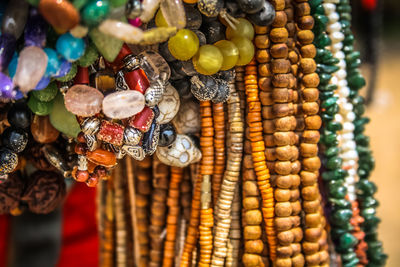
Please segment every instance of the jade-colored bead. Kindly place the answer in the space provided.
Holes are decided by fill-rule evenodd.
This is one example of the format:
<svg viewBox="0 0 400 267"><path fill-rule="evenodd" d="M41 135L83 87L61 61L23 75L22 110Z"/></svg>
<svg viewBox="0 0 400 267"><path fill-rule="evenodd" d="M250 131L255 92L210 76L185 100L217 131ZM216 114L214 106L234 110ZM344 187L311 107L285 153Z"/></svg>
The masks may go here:
<svg viewBox="0 0 400 267"><path fill-rule="evenodd" d="M346 233L340 237L340 239L339 243L340 247L344 249L354 247L358 242L357 238L355 237L350 233Z"/></svg>
<svg viewBox="0 0 400 267"><path fill-rule="evenodd" d="M341 209L334 211L332 214L332 222L337 225L345 224L349 221L352 216L352 211L349 209Z"/></svg>
<svg viewBox="0 0 400 267"><path fill-rule="evenodd" d="M67 75L54 79L61 82L66 82L72 80L76 75L77 71L77 67L76 63L72 63L70 71L67 74Z"/></svg>
<svg viewBox="0 0 400 267"><path fill-rule="evenodd" d="M331 170L338 169L336 168L341 168L342 164L342 159L338 157L332 157L327 160L326 167Z"/></svg>
<svg viewBox="0 0 400 267"><path fill-rule="evenodd" d="M108 0L91 0L84 6L81 13L82 19L86 25L90 26L91 27L98 25L101 21L105 19L109 13L110 9L110 5Z"/></svg>
<svg viewBox="0 0 400 267"><path fill-rule="evenodd" d="M366 196L368 197L364 197L360 202L360 207L361 209L370 208L377 208L379 205L380 204L378 200L371 196Z"/></svg>
<svg viewBox="0 0 400 267"><path fill-rule="evenodd" d="M58 88L55 82L51 82L47 87L41 90L37 90L31 91L32 96L39 100L40 101L44 102L48 102L54 99L54 98L57 94L58 90Z"/></svg>
<svg viewBox="0 0 400 267"><path fill-rule="evenodd" d="M324 91L333 91L337 89L338 87L337 85L333 84L328 84L324 85L319 85L318 88L319 90Z"/></svg>
<svg viewBox="0 0 400 267"><path fill-rule="evenodd" d="M350 13L344 13L340 14L340 20L344 20L351 21L352 19L352 17Z"/></svg>
<svg viewBox="0 0 400 267"><path fill-rule="evenodd" d="M327 130L334 132L342 130L343 128L342 124L340 122L332 121L330 122L328 122L326 126L327 128Z"/></svg>
<svg viewBox="0 0 400 267"><path fill-rule="evenodd" d="M354 105L353 103L353 110L357 117L359 117L363 115L365 111L365 107L361 102L360 104L356 104Z"/></svg>
<svg viewBox="0 0 400 267"><path fill-rule="evenodd" d="M320 84L325 85L323 84L328 84L332 76L330 74L324 73L320 73L319 76L320 80Z"/></svg>
<svg viewBox="0 0 400 267"><path fill-rule="evenodd" d="M365 219L364 225L363 223L363 226L366 230L369 229L377 227L377 226L381 221L377 216L373 215L367 218L363 218Z"/></svg>
<svg viewBox="0 0 400 267"><path fill-rule="evenodd" d="M342 252L341 257L344 262L350 262L354 260L355 259L357 259L357 256L355 252L352 251L347 253L343 253Z"/></svg>
<svg viewBox="0 0 400 267"><path fill-rule="evenodd" d="M171 37L168 42L168 48L170 52L176 59L184 61L192 58L197 52L199 48L199 40L197 36L193 31L186 29L180 29L175 36Z"/></svg>
<svg viewBox="0 0 400 267"><path fill-rule="evenodd" d="M317 67L317 72L324 72L330 74L331 74L339 70L339 67L335 65L328 65L322 64L318 64Z"/></svg>
<svg viewBox="0 0 400 267"><path fill-rule="evenodd" d="M332 134L325 134L321 136L321 140L325 145L330 146L334 146L338 144L337 135L334 133L330 133Z"/></svg>
<svg viewBox="0 0 400 267"><path fill-rule="evenodd" d="M329 98L333 96L334 96L334 92L332 91L323 91L322 93L321 91L319 95L321 100L324 100Z"/></svg>
<svg viewBox="0 0 400 267"><path fill-rule="evenodd" d="M366 84L365 80L361 74L355 74L348 77L349 88L357 90L361 88Z"/></svg>
<svg viewBox="0 0 400 267"><path fill-rule="evenodd" d="M127 0L109 0L111 6L114 7L119 7L124 5L129 1Z"/></svg>
<svg viewBox="0 0 400 267"><path fill-rule="evenodd" d="M327 47L325 46L331 45L331 40L327 34L322 34L315 38L315 41L314 41L317 46L318 47L322 48L323 47Z"/></svg>
<svg viewBox="0 0 400 267"><path fill-rule="evenodd" d="M308 2L312 10L319 5L321 5L322 1L323 0L309 0Z"/></svg>
<svg viewBox="0 0 400 267"><path fill-rule="evenodd" d="M213 45L204 45L199 48L199 49L197 53L192 59L193 65L197 72L204 75L210 75L214 74L220 70L223 62L223 55L220 51L219 48Z"/></svg>
<svg viewBox="0 0 400 267"><path fill-rule="evenodd" d="M362 134L360 134L355 136L355 140L358 145L367 146L369 146L370 142L370 140L369 136L366 136Z"/></svg>
<svg viewBox="0 0 400 267"><path fill-rule="evenodd" d="M89 35L94 44L98 50L98 51L107 61L112 62L113 62L119 53L123 45L123 41L106 34L102 33L98 28L93 28L89 33Z"/></svg>
<svg viewBox="0 0 400 267"><path fill-rule="evenodd" d="M238 66L243 66L248 64L252 59L253 58L255 53L255 49L253 43L249 39L242 37L236 37L232 39L229 41L233 42L238 49L239 51L239 58L236 64Z"/></svg>
<svg viewBox="0 0 400 267"><path fill-rule="evenodd" d="M336 11L339 13L341 13L345 12L350 13L351 11L351 7L348 5L339 5L336 7Z"/></svg>
<svg viewBox="0 0 400 267"><path fill-rule="evenodd" d="M324 61L324 64L330 65L334 65L338 64L340 60L337 58L331 57L333 58L328 59Z"/></svg>
<svg viewBox="0 0 400 267"><path fill-rule="evenodd" d="M357 183L358 191L359 189L359 194L363 196L371 196L376 193L377 189L376 185L371 181L363 179L362 179Z"/></svg>
<svg viewBox="0 0 400 267"><path fill-rule="evenodd" d="M335 105L338 99L337 97L331 97L333 98L329 98L325 100L321 103L321 108L327 108L332 106Z"/></svg>
<svg viewBox="0 0 400 267"><path fill-rule="evenodd" d="M317 5L314 10L314 14L319 15L325 15L325 11L322 5Z"/></svg>
<svg viewBox="0 0 400 267"><path fill-rule="evenodd" d="M58 93L54 100L53 107L49 115L50 121L54 128L70 137L77 137L78 133L81 131L79 123L78 123L75 115L70 112L65 108L63 95L60 93Z"/></svg>
<svg viewBox="0 0 400 267"><path fill-rule="evenodd" d="M254 28L252 24L247 20L243 18L237 18L238 22L235 26L236 28L234 29L229 26L226 30L226 37L229 41L230 40L236 37L242 37L246 38L250 40L253 40L254 36Z"/></svg>
<svg viewBox="0 0 400 267"><path fill-rule="evenodd" d="M346 63L351 63L360 58L360 52L358 51L354 51L346 55L345 59L346 61Z"/></svg>
<svg viewBox="0 0 400 267"><path fill-rule="evenodd" d="M221 70L228 70L234 67L236 64L239 58L239 51L235 44L233 42L226 40L220 40L213 45L217 47L218 47L223 56L223 60L221 68Z"/></svg>
<svg viewBox="0 0 400 267"><path fill-rule="evenodd" d="M86 5L89 0L73 0L72 3L77 10L79 10L84 6Z"/></svg>
<svg viewBox="0 0 400 267"><path fill-rule="evenodd" d="M337 156L339 153L339 148L337 147L331 147L327 149L325 153L326 156L329 157Z"/></svg>
<svg viewBox="0 0 400 267"><path fill-rule="evenodd" d="M351 207L351 203L345 199L341 199L329 198L329 202L334 206L332 207L336 207L338 209L350 209Z"/></svg>
<svg viewBox="0 0 400 267"><path fill-rule="evenodd" d="M347 262L343 262L342 267L356 267L359 262L359 260L360 259L356 258L351 261Z"/></svg>
<svg viewBox="0 0 400 267"><path fill-rule="evenodd" d="M322 174L322 178L327 181L336 180L340 180L345 178L347 174L347 171L342 169L335 169L337 170L328 171L324 171Z"/></svg>
<svg viewBox="0 0 400 267"><path fill-rule="evenodd" d="M361 59L357 59L353 62L348 64L347 67L349 69L354 69L358 68L361 64Z"/></svg>
<svg viewBox="0 0 400 267"><path fill-rule="evenodd" d="M80 58L78 59L77 64L82 67L87 67L93 64L98 58L98 53L96 48L94 44L93 43L89 43L91 44L86 47L84 55Z"/></svg>
<svg viewBox="0 0 400 267"><path fill-rule="evenodd" d="M343 52L346 54L350 53L355 50L354 49L353 45L345 45L343 48Z"/></svg>
<svg viewBox="0 0 400 267"><path fill-rule="evenodd" d="M325 112L325 113L330 115L333 116L338 113L339 109L339 107L336 103L326 109Z"/></svg>
<svg viewBox="0 0 400 267"><path fill-rule="evenodd" d="M30 97L27 103L28 106L34 114L41 116L44 116L49 114L50 113L53 106L53 101L47 102L45 102L41 101L34 97Z"/></svg>
<svg viewBox="0 0 400 267"><path fill-rule="evenodd" d="M40 0L26 0L26 2L27 2L31 5L37 7L39 4Z"/></svg>
<svg viewBox="0 0 400 267"><path fill-rule="evenodd" d="M314 18L315 23L315 27L313 28L313 32L317 34L321 34L326 28L326 26L329 21L328 17L324 15L315 15Z"/></svg>
<svg viewBox="0 0 400 267"><path fill-rule="evenodd" d="M347 192L347 191L346 187L342 186L342 182L340 180L340 183L331 184L331 183L329 185L329 196L336 198L343 198L346 196ZM332 182L336 182L334 181L330 181Z"/></svg>

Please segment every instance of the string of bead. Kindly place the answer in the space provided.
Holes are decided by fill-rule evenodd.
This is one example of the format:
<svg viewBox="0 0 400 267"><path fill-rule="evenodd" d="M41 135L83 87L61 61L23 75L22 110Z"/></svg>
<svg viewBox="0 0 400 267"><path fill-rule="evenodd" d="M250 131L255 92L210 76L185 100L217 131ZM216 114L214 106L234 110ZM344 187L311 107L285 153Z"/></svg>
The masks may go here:
<svg viewBox="0 0 400 267"><path fill-rule="evenodd" d="M225 118L224 103L212 103L213 110L213 114L214 136L214 172L212 178L212 185L213 203L215 204L217 200L219 193L221 185L223 175L225 167Z"/></svg>
<svg viewBox="0 0 400 267"><path fill-rule="evenodd" d="M150 240L150 256L149 267L155 267L161 265L162 260L163 256L163 247L164 239L161 237L165 227L166 218L167 206L166 207L168 192L169 167L161 162L155 155L153 159L152 173L153 171L152 184L153 187L151 199L151 208L149 232Z"/></svg>
<svg viewBox="0 0 400 267"><path fill-rule="evenodd" d="M305 214L304 227L304 241L302 245L307 265L329 266L329 259L327 239L327 234L325 230L325 219L323 215L323 208L321 204L321 197L318 184L319 170L321 163L318 154L318 139L312 140L300 137L301 142L300 147L300 152L302 159L302 169L300 174L302 187L301 192L303 209ZM306 53L302 53L300 61L299 77L301 93L299 95L299 107L304 115L304 119L303 123L304 127L303 132L305 136L316 135L322 125L322 120L318 114L319 110L317 86L319 85L319 78L315 71L317 66L312 56ZM299 30L296 35L299 45L300 51L316 51L313 43L314 35L311 30L314 24L314 20L310 13L310 7L307 1L297 2L295 4L297 26Z"/></svg>
<svg viewBox="0 0 400 267"><path fill-rule="evenodd" d="M210 266L213 244L213 236L212 231L214 223L213 216L213 211L211 203L211 182L210 175L204 175L202 183L201 204L200 219L199 232L200 238L199 236L200 250L199 261L198 266Z"/></svg>
<svg viewBox="0 0 400 267"><path fill-rule="evenodd" d="M235 91L231 91L230 97L228 100L228 116L229 134L227 144L227 162L219 196L217 202L216 209L218 210L216 219L212 259L211 266L224 266L225 259L227 255L227 245L230 227L231 225L231 213L234 194L240 174L241 162L243 147L243 122L241 117L239 97Z"/></svg>

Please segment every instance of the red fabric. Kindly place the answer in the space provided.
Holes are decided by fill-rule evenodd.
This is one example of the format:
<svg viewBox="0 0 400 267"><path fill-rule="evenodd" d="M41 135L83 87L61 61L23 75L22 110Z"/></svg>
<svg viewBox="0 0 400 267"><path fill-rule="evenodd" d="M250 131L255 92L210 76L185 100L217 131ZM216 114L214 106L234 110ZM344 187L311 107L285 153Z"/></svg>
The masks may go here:
<svg viewBox="0 0 400 267"><path fill-rule="evenodd" d="M7 254L8 250L7 243L8 245L9 236L10 230L9 232L10 223L9 216L7 215L0 215L0 267L6 267L7 259Z"/></svg>
<svg viewBox="0 0 400 267"><path fill-rule="evenodd" d="M76 183L69 194L64 205L63 210L62 247L58 265L57 267L97 267L99 262L98 248L99 244L98 238L96 216L95 188L90 188L84 183Z"/></svg>
<svg viewBox="0 0 400 267"><path fill-rule="evenodd" d="M371 11L375 9L377 6L377 0L362 0L362 4L364 8Z"/></svg>

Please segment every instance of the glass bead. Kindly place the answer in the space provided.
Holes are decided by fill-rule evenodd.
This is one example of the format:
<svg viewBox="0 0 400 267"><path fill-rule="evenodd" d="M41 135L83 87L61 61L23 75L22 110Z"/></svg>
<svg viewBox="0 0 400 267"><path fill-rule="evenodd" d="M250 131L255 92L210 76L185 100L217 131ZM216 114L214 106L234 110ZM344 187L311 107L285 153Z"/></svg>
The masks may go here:
<svg viewBox="0 0 400 267"><path fill-rule="evenodd" d="M69 61L75 61L79 59L84 54L85 50L85 44L83 39L81 38L77 38L73 37L70 33L68 33L61 35L58 39L56 44L56 48L57 52L61 54L63 57Z"/></svg>
<svg viewBox="0 0 400 267"><path fill-rule="evenodd" d="M99 29L95 28L89 32L89 35L95 45L100 53L107 61L112 62L115 60L121 49L123 45L123 41L103 33L99 30Z"/></svg>
<svg viewBox="0 0 400 267"><path fill-rule="evenodd" d="M140 65L143 70L146 74L147 78L151 81L155 82L158 80L162 80L160 81L165 82L170 79L171 72L170 68L168 64L163 57L159 54L153 51L145 51L139 54L140 59L141 57Z"/></svg>
<svg viewBox="0 0 400 267"><path fill-rule="evenodd" d="M22 0L13 0L8 2L8 5L4 13L2 21L1 30L1 34L8 34L13 35L17 39L22 35L27 19L28 15L29 5L26 1Z"/></svg>
<svg viewBox="0 0 400 267"><path fill-rule="evenodd" d="M65 32L73 28L79 24L80 16L78 11L69 1L65 0L41 0L39 4L38 8L41 14L54 28L58 29L62 32Z"/></svg>
<svg viewBox="0 0 400 267"><path fill-rule="evenodd" d="M137 69L132 71L131 71L124 74L125 81L129 87L130 90L135 90L143 94L145 93L147 89L150 85L149 80L148 80L146 75L142 69Z"/></svg>
<svg viewBox="0 0 400 267"><path fill-rule="evenodd" d="M47 76L43 76L36 86L35 85L34 91L39 90L41 90L47 87L50 82L51 78Z"/></svg>
<svg viewBox="0 0 400 267"><path fill-rule="evenodd" d="M145 105L145 100L143 94L135 90L128 90L116 92L109 94L104 98L102 106L104 114L109 117L115 119L121 119L128 118L142 111Z"/></svg>
<svg viewBox="0 0 400 267"><path fill-rule="evenodd" d="M223 55L219 49L218 47L211 45L204 45L199 48L199 49L197 53L193 58L192 60L194 67L196 71L204 75L210 75L214 74L220 70L223 62Z"/></svg>
<svg viewBox="0 0 400 267"><path fill-rule="evenodd" d="M188 60L194 56L197 52L199 48L199 40L197 36L194 32L187 29L182 29L178 31L176 35L170 38L168 42L168 46L169 50L174 57L179 60Z"/></svg>
<svg viewBox="0 0 400 267"><path fill-rule="evenodd" d="M235 44L229 41L225 40L221 40L213 44L217 47L218 47L223 56L223 61L221 66L221 70L227 70L233 68L236 64L238 60L239 56L239 51Z"/></svg>
<svg viewBox="0 0 400 267"><path fill-rule="evenodd" d="M186 19L185 10L183 4L181 0L164 0L160 2L160 9L162 12L164 18L167 23L169 27L175 27L179 29L185 28L186 24Z"/></svg>
<svg viewBox="0 0 400 267"><path fill-rule="evenodd" d="M169 146L170 145L175 141L176 137L176 132L175 127L171 124L173 123L168 123L166 124L161 124L160 127L160 135L159 139L158 146L163 147Z"/></svg>
<svg viewBox="0 0 400 267"><path fill-rule="evenodd" d="M66 109L72 113L78 116L87 117L93 116L101 111L102 102L104 97L102 93L98 90L92 87L79 84L77 84L68 89L68 90L64 97L64 101Z"/></svg>
<svg viewBox="0 0 400 267"><path fill-rule="evenodd" d="M14 104L10 109L7 114L7 119L8 121L12 126L20 128L25 129L29 127L32 119L32 114L29 108L23 103L17 103L19 104Z"/></svg>
<svg viewBox="0 0 400 267"><path fill-rule="evenodd" d="M236 66L242 66L246 65L251 61L254 56L255 50L253 43L248 39L243 37L236 37L230 40L231 41L232 41L238 49L239 51L239 58L236 64Z"/></svg>
<svg viewBox="0 0 400 267"><path fill-rule="evenodd" d="M236 29L231 28L233 27L227 27L226 32L226 37L229 41L230 40L236 37L242 37L246 38L250 40L253 40L254 36L254 28L252 24L247 20L242 18L238 18L239 23L235 25Z"/></svg>
<svg viewBox="0 0 400 267"><path fill-rule="evenodd" d="M108 0L91 0L84 6L81 12L82 16L82 19L85 24L91 27L95 26L100 23L100 22L106 18L110 11L110 6Z"/></svg>
<svg viewBox="0 0 400 267"><path fill-rule="evenodd" d="M41 116L35 115L31 124L30 128L32 135L35 140L36 141L43 144L50 143L56 141L60 133L60 132L51 125L49 118L49 116Z"/></svg>
<svg viewBox="0 0 400 267"><path fill-rule="evenodd" d="M2 142L3 145L11 150L16 153L18 153L22 152L25 148L28 142L28 133L25 131L19 128L11 127L9 127L3 131L1 138Z"/></svg>
<svg viewBox="0 0 400 267"><path fill-rule="evenodd" d="M161 9L159 9L156 14L155 21L156 26L159 27L167 27L169 26L162 13Z"/></svg>
<svg viewBox="0 0 400 267"><path fill-rule="evenodd" d="M104 20L99 26L98 29L103 33L107 35L112 36L129 44L136 44L138 43L142 40L143 36L143 32L140 28L133 26L128 23L126 23L116 20L110 19L106 19L108 20Z"/></svg>
<svg viewBox="0 0 400 267"><path fill-rule="evenodd" d="M9 76L11 79L15 76L16 71L18 62L18 56L15 52L8 66L8 70Z"/></svg>

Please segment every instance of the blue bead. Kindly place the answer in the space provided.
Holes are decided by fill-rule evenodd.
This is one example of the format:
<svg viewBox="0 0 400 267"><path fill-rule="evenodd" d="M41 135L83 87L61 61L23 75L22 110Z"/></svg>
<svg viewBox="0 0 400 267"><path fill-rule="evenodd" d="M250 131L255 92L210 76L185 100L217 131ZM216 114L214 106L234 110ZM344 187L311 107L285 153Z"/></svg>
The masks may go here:
<svg viewBox="0 0 400 267"><path fill-rule="evenodd" d="M13 78L16 72L17 67L18 63L18 55L15 53L13 57L8 66L8 71L10 78Z"/></svg>
<svg viewBox="0 0 400 267"><path fill-rule="evenodd" d="M60 66L60 61L56 51L54 49L48 48L44 48L44 52L45 52L48 58L48 60L45 74L43 75L50 77L50 76L54 76L57 72Z"/></svg>
<svg viewBox="0 0 400 267"><path fill-rule="evenodd" d="M63 76L67 75L70 70L72 66L72 63L68 61L63 59L60 64L59 68L57 72L53 77L56 78L65 77Z"/></svg>
<svg viewBox="0 0 400 267"><path fill-rule="evenodd" d="M85 43L83 39L81 38L77 38L73 37L70 33L66 33L66 34L61 35L58 39L56 43L56 48L57 52L61 54L63 57L69 61L75 61L77 60L84 54L85 50Z"/></svg>
<svg viewBox="0 0 400 267"><path fill-rule="evenodd" d="M34 89L35 90L41 90L47 87L50 82L50 77L48 76L43 76Z"/></svg>
<svg viewBox="0 0 400 267"><path fill-rule="evenodd" d="M18 90L17 89L16 94L14 98L16 100L18 100L24 98L24 96L22 92Z"/></svg>
<svg viewBox="0 0 400 267"><path fill-rule="evenodd" d="M1 98L5 98L12 99L15 95L15 91L12 89L14 88L13 84L11 80L8 76L3 73L0 72L0 96Z"/></svg>

